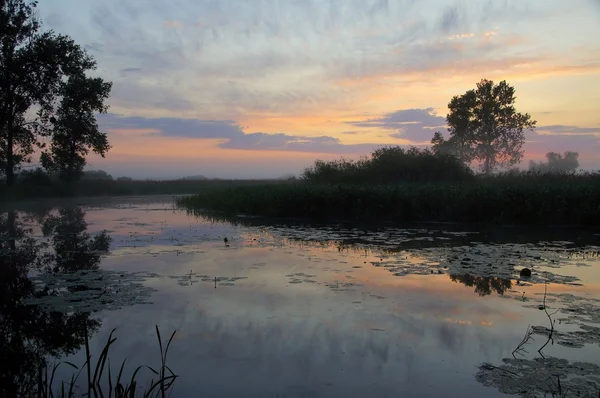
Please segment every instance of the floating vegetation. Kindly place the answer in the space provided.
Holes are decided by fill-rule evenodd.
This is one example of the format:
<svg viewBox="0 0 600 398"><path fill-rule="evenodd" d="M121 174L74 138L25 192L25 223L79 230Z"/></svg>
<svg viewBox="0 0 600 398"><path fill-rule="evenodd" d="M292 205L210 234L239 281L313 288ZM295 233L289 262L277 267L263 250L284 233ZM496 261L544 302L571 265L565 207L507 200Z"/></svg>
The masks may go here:
<svg viewBox="0 0 600 398"><path fill-rule="evenodd" d="M471 245L446 248L428 248L407 250L406 252L416 257L420 257L428 261L438 261L438 268L447 268L449 273L454 275L466 273L479 276L506 279L518 279L523 278L526 282L534 284L548 281L561 284L576 284L580 280L574 276L566 276L553 273L549 269L559 268L571 262L564 245L554 242L545 246L541 246L530 244L507 244L475 243ZM411 264L406 264L404 268L409 268L406 273L410 273ZM521 275L523 269L527 269L526 275Z"/></svg>
<svg viewBox="0 0 600 398"><path fill-rule="evenodd" d="M550 395L559 393L559 384L561 390L568 391L570 395L583 398L597 398L600 391L600 366L584 362L569 362L568 360L551 357L546 358L524 359L506 358L502 360L503 364L499 366L494 366L488 363L481 364L475 378L483 385L497 388L501 393L519 395L523 397L538 397L542 394Z"/></svg>
<svg viewBox="0 0 600 398"><path fill-rule="evenodd" d="M355 291L354 287L358 287L362 286L362 284L349 282L333 282L329 283L326 283L325 286L327 287L331 290L336 292Z"/></svg>
<svg viewBox="0 0 600 398"><path fill-rule="evenodd" d="M581 330L571 331L561 331L553 330L540 326L533 326L531 331L535 334L550 338L556 343L567 347L578 348L582 348L587 344L597 344L600 348L600 328L587 325L580 325Z"/></svg>
<svg viewBox="0 0 600 398"><path fill-rule="evenodd" d="M500 392L520 395L524 397L536 397L542 395L550 394L554 397L563 397L572 396L597 398L600 394L600 367L596 364L581 362L569 363L568 360L545 356L543 350L550 343L573 348L582 348L587 344L600 344L600 328L581 323L578 330L556 330L556 320L552 317L559 312L569 312L569 308L556 309L550 314L547 302L587 304L582 312L586 316L588 311L597 312L598 308L588 302L580 303L586 299L567 294L555 294L549 300L546 282L542 300L537 309L543 310L548 317L549 327L541 326L528 326L525 336L512 353L513 358L504 358L502 366L495 366L489 363L485 363L480 366L475 378L484 385L498 388ZM541 357L531 359L516 358L527 354L526 345L533 341L533 335L539 335L545 337L545 342L538 347L537 352Z"/></svg>
<svg viewBox="0 0 600 398"><path fill-rule="evenodd" d="M244 276L232 277L218 277L206 275L198 275L192 271L184 275L168 276L168 278L176 280L180 286L189 286L195 284L199 282L207 282L218 283L223 286L234 286L237 281L243 280L249 278Z"/></svg>
<svg viewBox="0 0 600 398"><path fill-rule="evenodd" d="M306 274L301 272L299 273L289 274L284 276L290 279L288 283L294 284L307 283L314 284L318 282L311 278L313 278L317 276L315 275Z"/></svg>
<svg viewBox="0 0 600 398"><path fill-rule="evenodd" d="M129 273L97 269L95 270L80 270L72 272L58 273L44 273L30 278L37 286L38 291L43 293L25 300L25 304L38 306L48 311L68 312L91 312L120 309L125 306L137 304L151 304L148 300L155 290L143 284L150 278L157 278L157 274L145 272Z"/></svg>

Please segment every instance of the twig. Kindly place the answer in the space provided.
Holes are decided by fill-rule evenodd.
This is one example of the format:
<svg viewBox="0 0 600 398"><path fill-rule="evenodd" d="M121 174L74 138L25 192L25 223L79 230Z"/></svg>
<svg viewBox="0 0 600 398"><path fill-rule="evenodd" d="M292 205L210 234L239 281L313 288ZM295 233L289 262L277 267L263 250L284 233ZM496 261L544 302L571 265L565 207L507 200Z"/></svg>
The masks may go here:
<svg viewBox="0 0 600 398"><path fill-rule="evenodd" d="M515 353L519 353L523 352L527 353L528 352L523 349L523 347L532 337L533 332L533 328L531 328L531 325L528 325L526 333L523 339L522 340L513 351L512 354L515 359L516 359Z"/></svg>
<svg viewBox="0 0 600 398"><path fill-rule="evenodd" d="M545 290L543 300L543 308L549 320L550 324L548 339L545 343L538 351L539 354L543 356L542 350L546 347L551 340L553 341L554 325L553 321L550 314L548 313L546 305L547 287L548 282L546 280L545 283Z"/></svg>

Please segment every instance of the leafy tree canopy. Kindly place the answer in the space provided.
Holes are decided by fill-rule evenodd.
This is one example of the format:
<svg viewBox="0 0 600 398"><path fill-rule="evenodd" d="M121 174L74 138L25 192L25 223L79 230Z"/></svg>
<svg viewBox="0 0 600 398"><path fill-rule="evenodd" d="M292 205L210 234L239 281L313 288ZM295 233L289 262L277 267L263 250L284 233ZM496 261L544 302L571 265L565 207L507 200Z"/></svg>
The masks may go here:
<svg viewBox="0 0 600 398"><path fill-rule="evenodd" d="M448 129L451 137L446 141L440 132L436 132L431 142L436 153L448 153L457 157L464 163L478 162L483 173L489 174L499 167L508 167L519 163L523 155L522 147L525 141L524 130L535 128L536 121L532 120L529 114L524 114L517 112L514 105L515 101L515 89L504 81L497 84L490 80L483 79L477 85L476 89L470 90L462 95L453 97L448 105L450 111L447 116Z"/></svg>
<svg viewBox="0 0 600 398"><path fill-rule="evenodd" d="M51 121L61 121L60 112L55 116L57 109L59 97L69 95L68 87L85 86L92 83L84 76L87 71L96 69L96 63L87 53L68 36L56 34L52 31L41 31L41 22L36 18L35 11L38 2L25 0L1 0L0 5L0 166L9 186L15 182L15 173L22 163L29 162L36 148L45 146L40 138L52 135L54 126L60 133L65 129L52 125ZM103 97L105 86L93 93L102 93L88 101L86 106L98 104L93 100Z"/></svg>

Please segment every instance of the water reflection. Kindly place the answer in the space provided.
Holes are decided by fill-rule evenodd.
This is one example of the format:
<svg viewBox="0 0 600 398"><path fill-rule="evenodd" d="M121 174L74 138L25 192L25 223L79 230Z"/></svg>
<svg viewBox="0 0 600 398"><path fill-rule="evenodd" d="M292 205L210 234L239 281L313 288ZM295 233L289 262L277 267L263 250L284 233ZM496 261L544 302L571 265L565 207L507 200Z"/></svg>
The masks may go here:
<svg viewBox="0 0 600 398"><path fill-rule="evenodd" d="M498 366L485 361L474 378L483 385L497 388L500 392L525 396L537 396L541 394L564 396L567 390L576 396L598 397L600 393L600 367L595 363L567 358L590 358L581 351L564 352L564 348L592 350L600 344L600 328L596 326L599 322L600 302L595 295L586 297L563 293L545 294L546 285L584 287L580 271L570 275L562 275L565 268L573 272L578 268L597 265L600 249L597 245L597 231L543 232L509 234L482 232L454 233L412 227L407 229L381 228L371 229L342 226L317 226L291 222L274 224L264 220L237 218L234 223L262 228L266 232L285 237L287 244L304 246L321 247L335 246L340 253L365 257L372 266L388 269L394 276L447 274L450 280L472 288L481 297L496 293L502 297L506 294L522 303L524 307L541 312L538 326L528 326L526 339L512 352L528 357L504 358ZM438 342L451 350L465 334L449 332L449 325L438 325ZM531 356L526 350L535 336L542 337ZM531 267L532 277L520 277L519 270ZM448 319L453 323L471 325L470 321ZM204 214L208 219L227 220L218 216ZM535 285L544 287L544 291L527 289ZM549 319L549 325L544 324L544 313Z"/></svg>
<svg viewBox="0 0 600 398"><path fill-rule="evenodd" d="M490 295L493 291L500 295L502 295L512 287L512 281L509 279L494 277L484 277L467 274L452 274L448 277L454 282L459 282L469 287L475 287L475 292L482 296Z"/></svg>
<svg viewBox="0 0 600 398"><path fill-rule="evenodd" d="M454 396L486 396L498 386L492 377L473 379L477 365L484 361L491 366L510 354L528 322L545 325L545 314L539 310L541 282L554 281L548 305L565 308L575 329L581 317L595 316L589 301L574 301L560 292L572 292L589 282L566 276L565 266L594 261L594 247L583 238L573 242L558 242L551 237L494 239L490 233L414 226L404 229L330 225L320 226L246 220L236 229L222 219L191 218L170 211L170 206L128 207L82 209L77 206L26 214L11 212L2 215L2 325L0 354L1 394L10 396L19 387L34 382L45 357L74 353L80 346L86 325L92 334L101 324L92 318L93 311L123 309L103 312L103 330L119 327L119 353L136 363L154 363L154 335L146 333L158 323L162 329L179 329L170 354L174 370L182 374L177 383L177 396L277 396L386 396L404 392L406 396L439 396L442 391ZM156 289L153 305L126 307L134 302L117 297L120 291L137 294L137 290L118 284L126 278L123 269L156 273L148 283ZM57 311L42 311L39 306L25 306L25 302L53 303ZM533 278L519 280L519 269L531 265ZM555 346L546 347L550 355L560 356L560 327ZM91 352L106 340L98 331ZM580 354L587 363L592 354ZM13 346L10 339L24 340ZM220 279L215 289L214 276Z"/></svg>
<svg viewBox="0 0 600 398"><path fill-rule="evenodd" d="M54 256L44 255L44 245L28 235L33 231L23 225L22 216L13 210L0 215L0 239L1 243L0 266L0 396L26 396L37 392L38 371L46 366L46 356L55 357L76 352L83 345L85 333L92 334L100 325L99 321L91 318L89 313L75 313L71 314L44 311L34 306L23 305L24 300L34 297L41 297L51 293L38 290L29 277L32 271L54 268L52 258L64 258L71 249L68 245L56 245ZM63 219L62 228L67 232L72 224Z"/></svg>
<svg viewBox="0 0 600 398"><path fill-rule="evenodd" d="M83 270L91 270L98 269L101 261L101 257L109 249L111 242L110 236L104 231L93 236L86 232L88 225L85 219L85 211L79 207L60 209L57 215L51 215L47 216L42 224L43 235L51 237L52 245L54 249L54 258L47 262L46 265L53 264L52 272L65 272Z"/></svg>

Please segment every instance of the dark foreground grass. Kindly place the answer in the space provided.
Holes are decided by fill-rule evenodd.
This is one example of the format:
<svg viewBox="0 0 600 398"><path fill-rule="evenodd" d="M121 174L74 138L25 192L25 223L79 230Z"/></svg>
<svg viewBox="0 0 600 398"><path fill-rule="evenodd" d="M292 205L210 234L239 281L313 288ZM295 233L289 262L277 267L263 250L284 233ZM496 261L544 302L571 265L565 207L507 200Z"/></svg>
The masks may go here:
<svg viewBox="0 0 600 398"><path fill-rule="evenodd" d="M197 181L181 180L133 180L129 181L109 180L81 181L74 185L68 185L57 182L46 184L17 184L12 187L0 186L0 200L16 200L25 199L85 196L122 196L145 195L164 195L195 194L217 189L255 185L285 184L285 181L277 180L204 180Z"/></svg>
<svg viewBox="0 0 600 398"><path fill-rule="evenodd" d="M122 362L117 374L111 367L109 353L111 346L117 339L113 337L114 329L110 334L102 350L94 361L90 352L87 332L85 338L86 361L80 368L69 362L60 362L54 365L51 370L46 367L40 367L38 381L32 386L21 391L20 397L30 397L47 398L54 397L63 398L86 397L90 398L111 397L121 398L148 397L166 397L178 376L174 374L166 363L168 351L176 331L172 333L167 343L164 347L158 326L155 327L160 350L160 366L156 369L149 366L138 366L133 372L131 377L127 379L123 376L126 360ZM62 365L72 367L77 372L67 381L61 381L57 390L54 390L55 383L54 378L57 368ZM152 372L155 378L151 380L145 390L141 390L138 384L138 374L144 368ZM76 387L82 371L87 381L83 390Z"/></svg>
<svg viewBox="0 0 600 398"><path fill-rule="evenodd" d="M202 194L179 199L177 204L191 210L208 210L220 212L230 215L241 214L270 217L301 218L324 221L390 222L394 223L419 221L518 224L575 225L600 225L600 178L596 175L583 176L531 177L507 177L481 178L466 182L418 183L385 185L335 185L298 183L282 185L237 187L207 192Z"/></svg>

